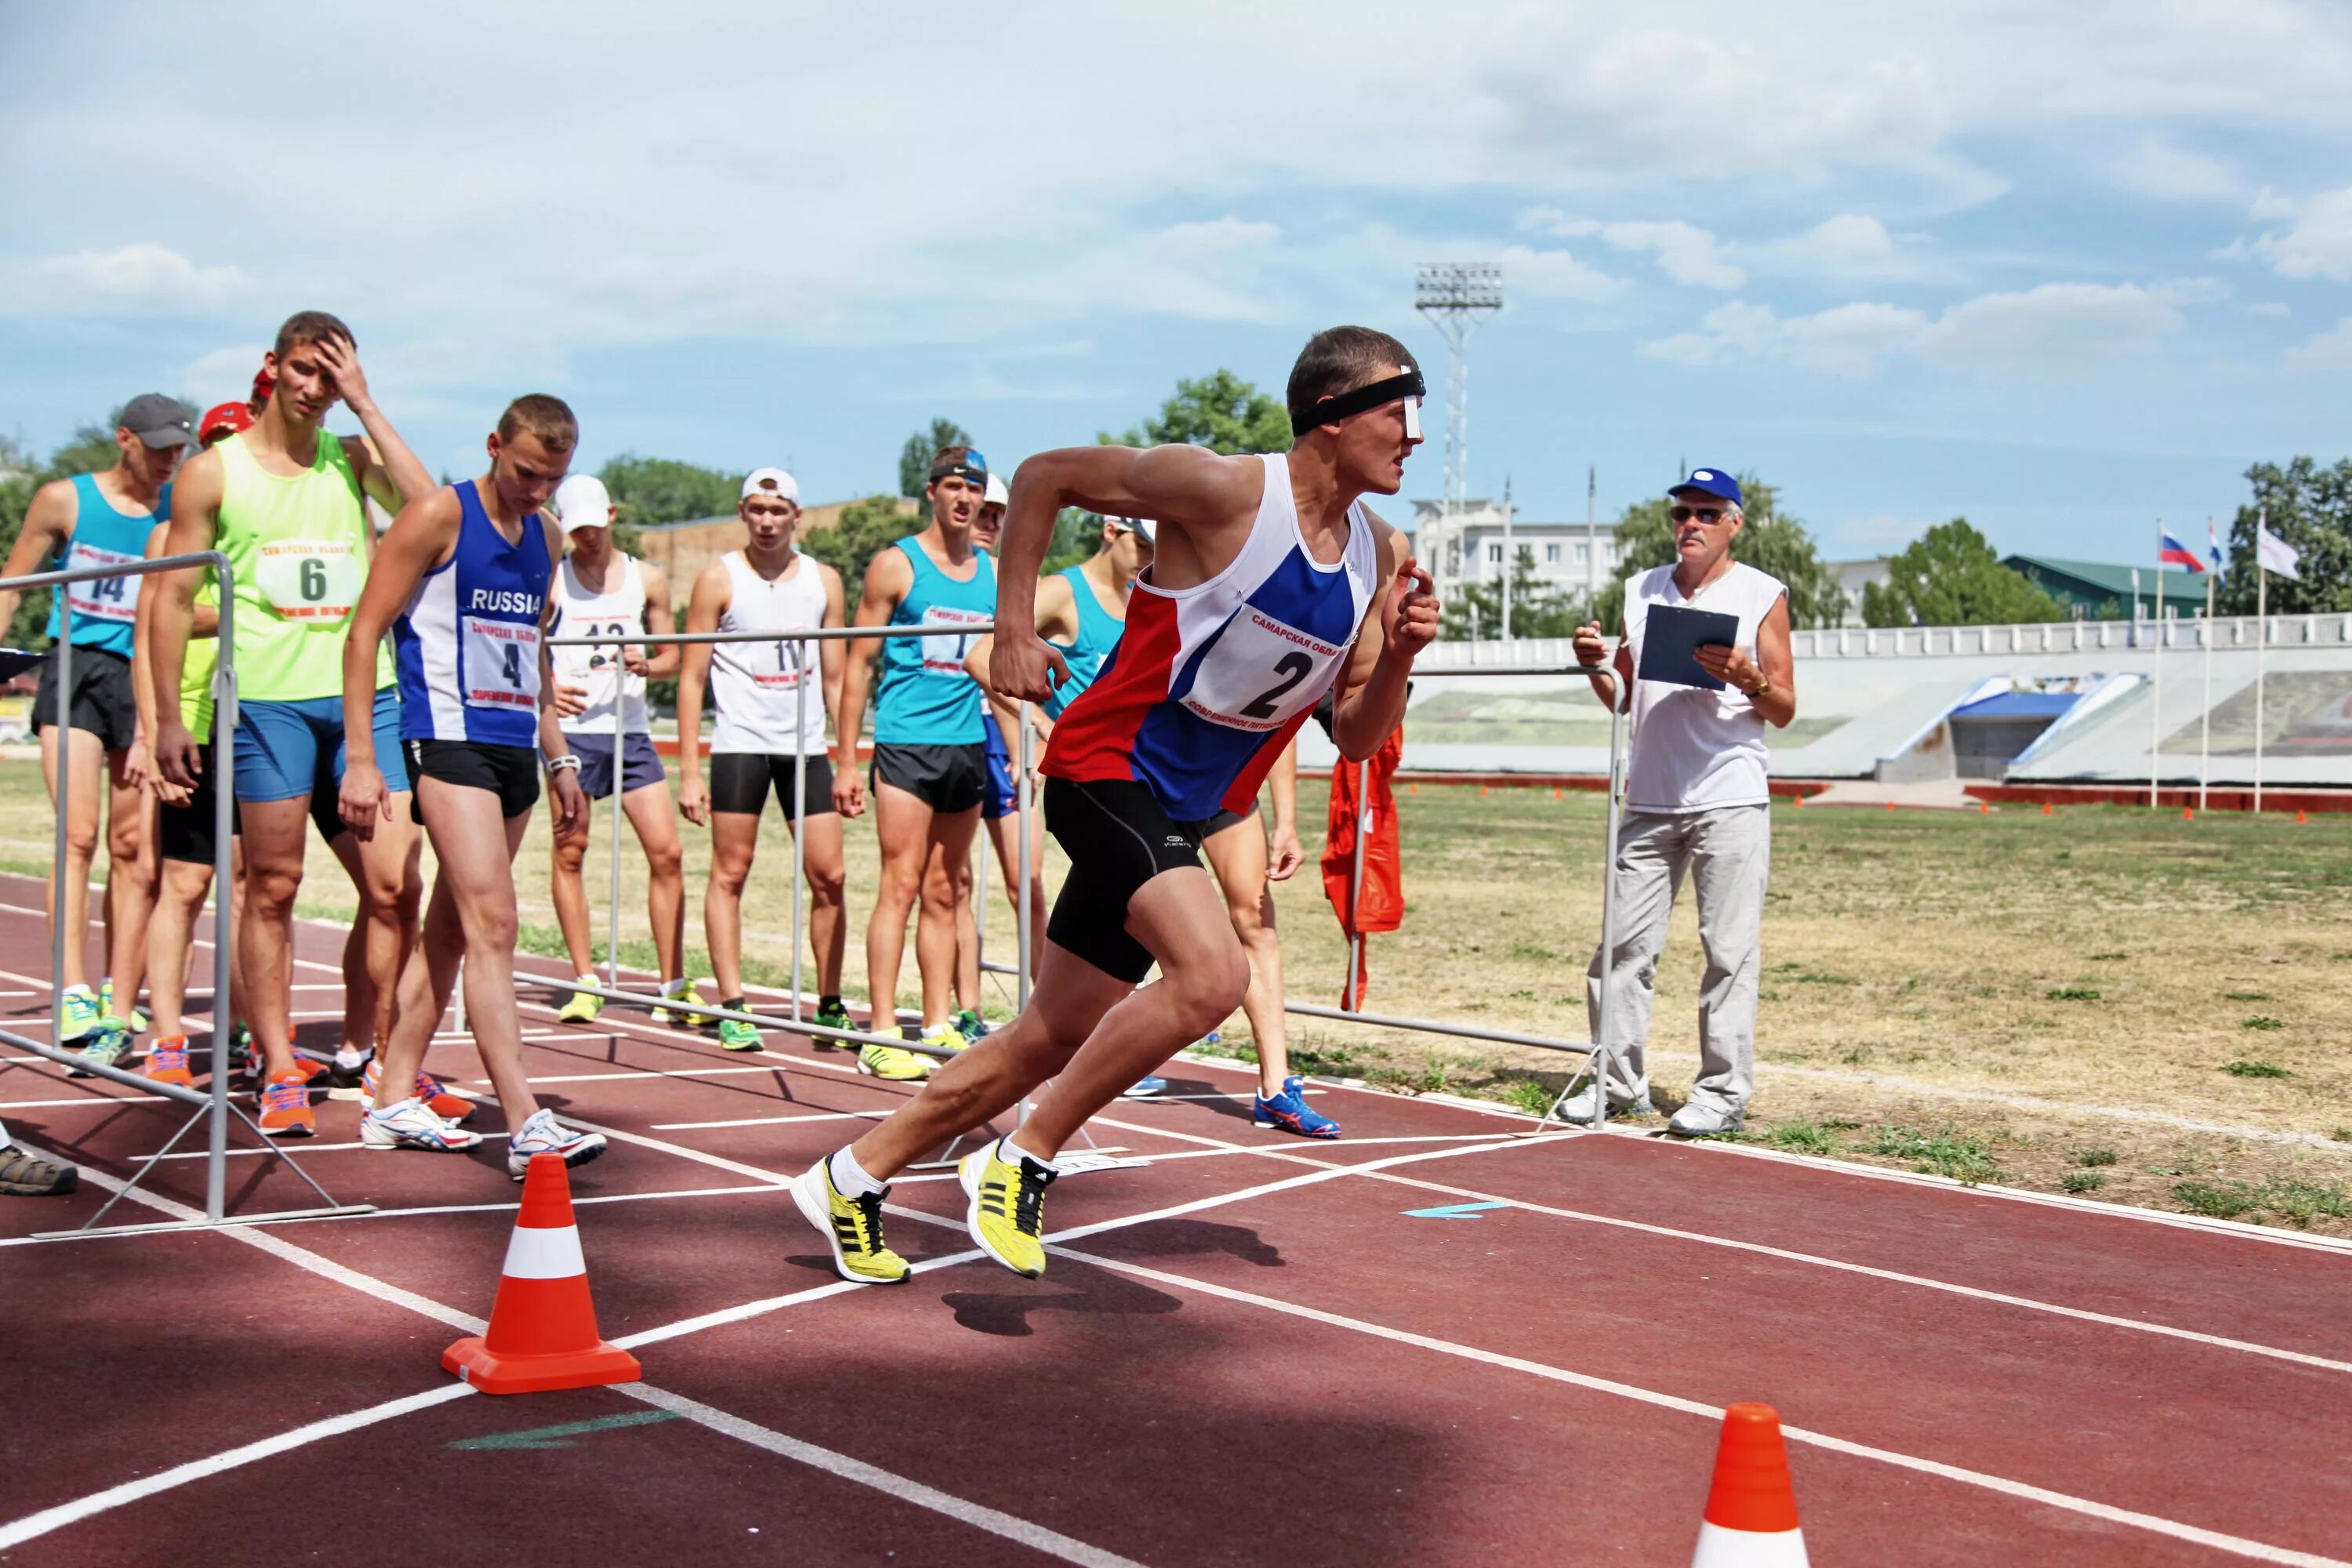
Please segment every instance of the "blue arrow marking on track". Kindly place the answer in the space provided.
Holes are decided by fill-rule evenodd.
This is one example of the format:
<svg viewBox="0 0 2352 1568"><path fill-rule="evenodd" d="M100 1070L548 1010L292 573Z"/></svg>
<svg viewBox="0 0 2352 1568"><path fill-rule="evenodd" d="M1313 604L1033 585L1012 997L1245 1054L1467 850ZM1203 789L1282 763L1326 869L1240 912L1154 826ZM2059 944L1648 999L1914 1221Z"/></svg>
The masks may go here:
<svg viewBox="0 0 2352 1568"><path fill-rule="evenodd" d="M1504 1201L1486 1201L1406 1211L1402 1211L1406 1217L1417 1217L1448 1219L1474 1219L1482 1217L1481 1212L1509 1207L1510 1204Z"/></svg>

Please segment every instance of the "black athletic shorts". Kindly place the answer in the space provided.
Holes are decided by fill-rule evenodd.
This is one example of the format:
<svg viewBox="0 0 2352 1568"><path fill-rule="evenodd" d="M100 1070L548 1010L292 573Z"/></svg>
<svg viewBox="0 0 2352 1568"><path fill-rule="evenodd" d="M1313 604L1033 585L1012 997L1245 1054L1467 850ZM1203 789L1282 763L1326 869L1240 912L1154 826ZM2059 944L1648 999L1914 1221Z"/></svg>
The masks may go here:
<svg viewBox="0 0 2352 1568"><path fill-rule="evenodd" d="M788 821L799 821L803 814L793 795L794 760L792 754L748 753L714 753L710 756L709 806L715 812L757 816L762 813L771 789ZM833 773L829 757L810 753L803 765L811 816L835 813L832 795Z"/></svg>
<svg viewBox="0 0 2352 1568"><path fill-rule="evenodd" d="M203 750L205 765L185 805L158 804L158 845L160 859L210 865L215 864L215 847L212 750L208 742ZM310 795L310 817L322 842L329 843L350 830L340 816L340 782L334 777L331 757L323 756ZM231 800L231 834L241 835L241 803Z"/></svg>
<svg viewBox="0 0 2352 1568"><path fill-rule="evenodd" d="M1199 851L1204 823L1179 823L1169 818L1147 785L1130 781L1076 782L1048 777L1042 793L1047 829L1069 857L1071 866L1049 917L1047 935L1052 942L1116 978L1140 984L1155 960L1125 929L1129 900L1149 881L1165 871L1201 865Z"/></svg>
<svg viewBox="0 0 2352 1568"><path fill-rule="evenodd" d="M90 647L76 646L71 650L72 685L68 715L68 727L99 735L104 750L110 753L128 750L132 743L137 718L129 661L116 652ZM53 722L57 700L57 654L54 648L41 665L32 721L36 732Z"/></svg>
<svg viewBox="0 0 2352 1568"><path fill-rule="evenodd" d="M989 782L984 743L976 742L963 744L906 745L877 743L869 782L877 789L885 783L916 795L936 812L950 814L971 810L981 805Z"/></svg>
<svg viewBox="0 0 2352 1568"><path fill-rule="evenodd" d="M509 819L530 812L540 798L540 755L538 748L440 740L404 741L411 779L433 778L449 784L491 791L499 797L502 816ZM412 815L419 824L424 820L416 805L422 792L412 797Z"/></svg>

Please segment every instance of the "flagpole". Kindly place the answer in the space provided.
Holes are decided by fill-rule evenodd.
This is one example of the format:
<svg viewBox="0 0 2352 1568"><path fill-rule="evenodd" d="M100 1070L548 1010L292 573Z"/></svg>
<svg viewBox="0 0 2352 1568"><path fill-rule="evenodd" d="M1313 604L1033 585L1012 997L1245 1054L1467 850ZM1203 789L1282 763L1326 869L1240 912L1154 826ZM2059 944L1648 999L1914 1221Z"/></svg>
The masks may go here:
<svg viewBox="0 0 2352 1568"><path fill-rule="evenodd" d="M2208 571L2208 594L2203 625L2200 627L2202 645L2203 690L2200 710L2200 754L2198 808L2200 813L2206 810L2210 771L2210 684L2215 591L2218 567ZM2209 517L2209 538L2212 537L2212 523Z"/></svg>
<svg viewBox="0 0 2352 1568"><path fill-rule="evenodd" d="M2264 672L2267 637L2266 601L2267 571L2262 558L2261 542L2263 533L2266 529L2266 508L2259 510L2255 556L2258 576L2256 701L2254 722L2254 746L2252 810L2258 814L2262 808L2264 703Z"/></svg>
<svg viewBox="0 0 2352 1568"><path fill-rule="evenodd" d="M2159 806L2158 757L2161 739L2161 661L2165 637L2163 589L2165 562L2163 558L2164 544L2162 521L2159 517L2159 557L2156 578L2154 606L2156 642L2152 695L2149 806L2153 810Z"/></svg>

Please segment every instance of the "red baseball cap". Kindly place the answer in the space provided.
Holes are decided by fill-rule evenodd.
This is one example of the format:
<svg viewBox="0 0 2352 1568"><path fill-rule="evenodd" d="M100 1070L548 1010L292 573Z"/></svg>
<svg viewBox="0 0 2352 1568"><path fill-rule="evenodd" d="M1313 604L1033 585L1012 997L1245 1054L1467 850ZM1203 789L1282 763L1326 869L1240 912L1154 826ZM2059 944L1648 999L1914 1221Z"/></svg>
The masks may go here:
<svg viewBox="0 0 2352 1568"><path fill-rule="evenodd" d="M245 403L230 402L216 405L205 413L198 427L199 440L209 445L215 437L215 432L230 436L250 429L255 422Z"/></svg>
<svg viewBox="0 0 2352 1568"><path fill-rule="evenodd" d="M274 378L266 367L257 371L252 383L250 399L254 403L265 403L274 389Z"/></svg>

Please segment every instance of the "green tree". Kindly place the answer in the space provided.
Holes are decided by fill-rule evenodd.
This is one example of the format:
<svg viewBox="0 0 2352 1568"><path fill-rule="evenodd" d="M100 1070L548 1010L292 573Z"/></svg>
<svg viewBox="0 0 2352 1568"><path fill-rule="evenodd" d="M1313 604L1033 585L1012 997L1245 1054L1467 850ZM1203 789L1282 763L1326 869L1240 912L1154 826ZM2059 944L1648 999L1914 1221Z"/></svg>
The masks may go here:
<svg viewBox="0 0 2352 1568"><path fill-rule="evenodd" d="M958 423L944 417L934 417L928 431L919 431L909 436L901 451L898 461L899 495L910 499L921 500L927 488L930 465L938 451L951 446L971 447L974 440Z"/></svg>
<svg viewBox="0 0 2352 1568"><path fill-rule="evenodd" d="M1518 546L1512 576L1509 609L1510 636L1519 637L1568 637L1586 619L1581 595L1573 595L1538 575L1532 548ZM1450 593L1443 607L1441 637L1450 639L1493 638L1502 636L1503 597L1500 579L1487 578L1460 585Z"/></svg>
<svg viewBox="0 0 2352 1568"><path fill-rule="evenodd" d="M644 457L626 452L607 461L599 474L618 510L615 544L635 553L636 529L697 519L733 515L740 497L743 473L719 470L676 459Z"/></svg>
<svg viewBox="0 0 2352 1568"><path fill-rule="evenodd" d="M1848 597L1819 557L1816 545L1801 520L1780 513L1778 489L1748 473L1738 478L1745 498L1745 522L1730 551L1735 560L1765 572L1786 584L1792 627L1836 626L1845 616ZM1662 497L1630 506L1614 528L1622 556L1618 580L1603 586L1592 616L1612 633L1622 625L1624 575L1676 560L1669 500Z"/></svg>
<svg viewBox="0 0 2352 1568"><path fill-rule="evenodd" d="M1223 455L1288 451L1294 437L1284 404L1228 370L1220 368L1206 377L1181 381L1158 415L1118 437L1105 432L1097 437L1101 443L1134 446L1186 443L1206 447Z"/></svg>
<svg viewBox="0 0 2352 1568"><path fill-rule="evenodd" d="M2066 619L2067 610L2038 584L2000 563L1997 551L1962 517L1935 526L1890 560L1887 584L1865 584L1861 610L1866 625L1875 627L1979 626L2049 622Z"/></svg>
<svg viewBox="0 0 2352 1568"><path fill-rule="evenodd" d="M809 530L800 537L800 545L814 558L835 568L842 574L848 610L853 616L862 589L862 576L873 557L894 542L919 531L928 521L924 512L902 513L899 498L879 494L848 504L832 528Z"/></svg>
<svg viewBox="0 0 2352 1568"><path fill-rule="evenodd" d="M2271 575L2267 588L2267 609L2275 615L2352 611L2352 458L2322 468L2308 457L2296 457L2286 467L2259 462L2246 471L2253 500L2239 509L2228 536L2228 572L2216 588L2216 613L2251 616L2256 610L2255 532L2258 520L2266 513L2269 530L2300 552L2297 567L2301 581Z"/></svg>

